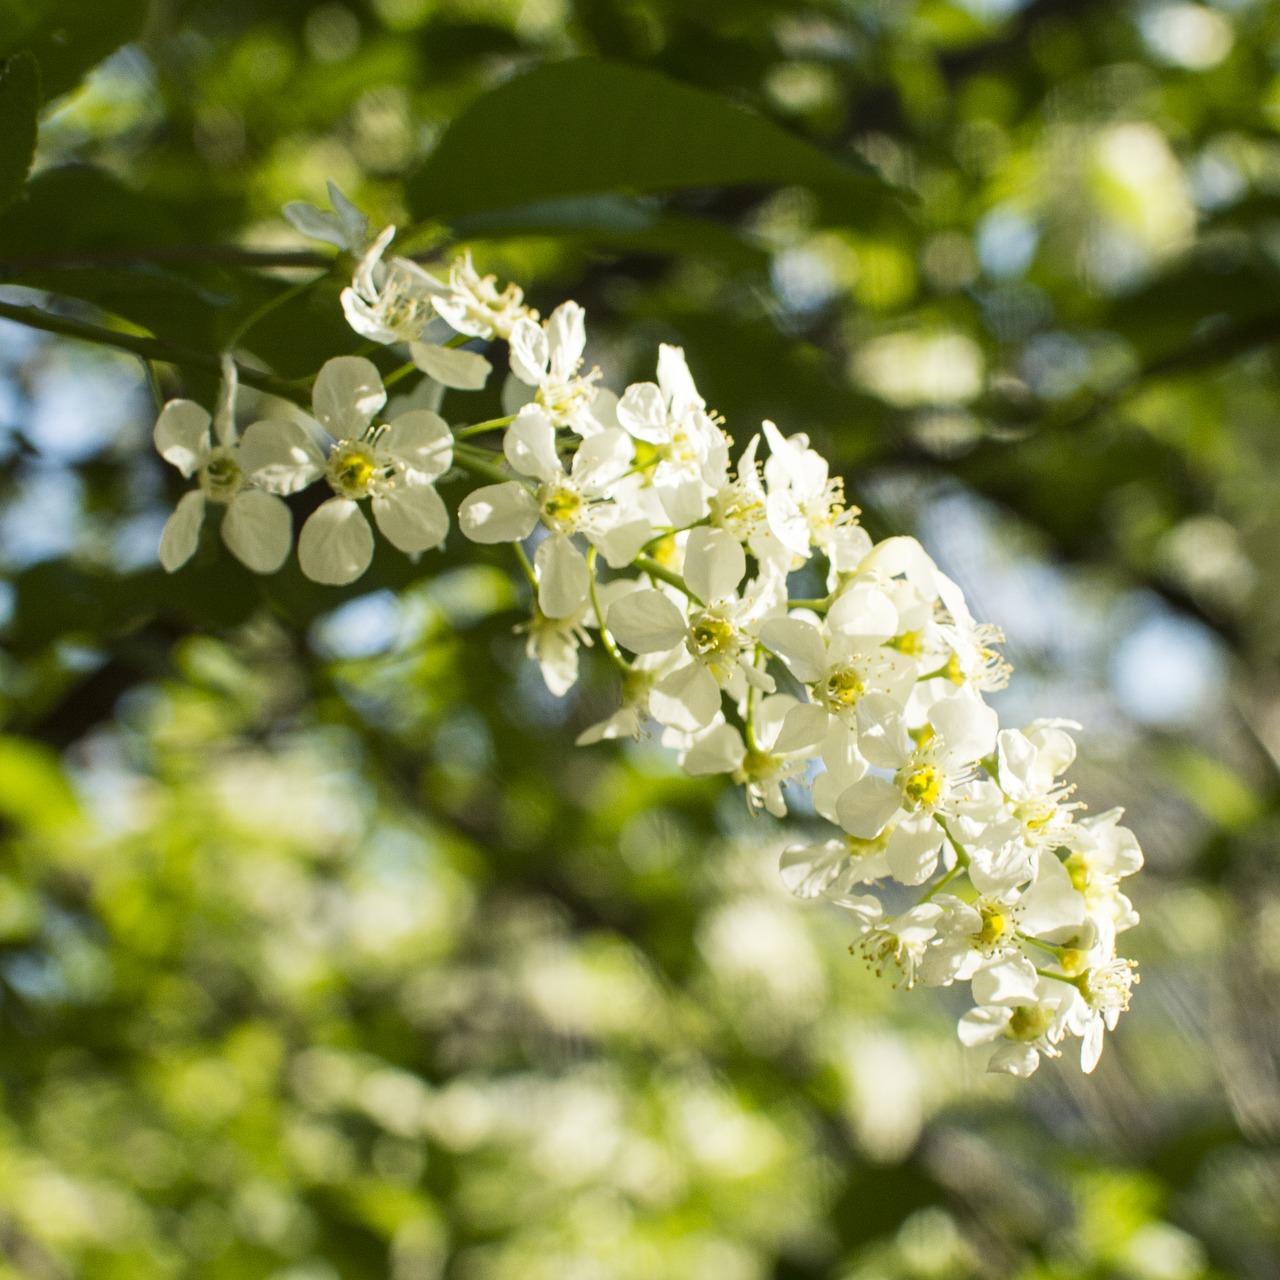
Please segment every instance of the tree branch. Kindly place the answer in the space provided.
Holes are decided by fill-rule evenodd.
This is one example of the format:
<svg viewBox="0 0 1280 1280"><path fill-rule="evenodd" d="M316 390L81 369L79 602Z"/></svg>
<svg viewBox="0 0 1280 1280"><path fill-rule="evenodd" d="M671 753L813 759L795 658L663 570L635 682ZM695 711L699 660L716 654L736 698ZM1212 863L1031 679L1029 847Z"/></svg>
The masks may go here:
<svg viewBox="0 0 1280 1280"><path fill-rule="evenodd" d="M48 312L36 307L0 302L0 319L8 319L35 329L129 352L142 358L182 366L220 371L219 355L197 351L152 337L130 334ZM237 364L238 375L241 382L256 389L299 402L303 394L298 386L279 377Z"/></svg>
<svg viewBox="0 0 1280 1280"><path fill-rule="evenodd" d="M194 262L267 268L276 267L306 267L329 268L335 260L335 255L311 250L256 250L227 245L158 246L143 249L133 248L108 249L0 260L0 274L11 275L40 270L70 270L147 265L159 262Z"/></svg>

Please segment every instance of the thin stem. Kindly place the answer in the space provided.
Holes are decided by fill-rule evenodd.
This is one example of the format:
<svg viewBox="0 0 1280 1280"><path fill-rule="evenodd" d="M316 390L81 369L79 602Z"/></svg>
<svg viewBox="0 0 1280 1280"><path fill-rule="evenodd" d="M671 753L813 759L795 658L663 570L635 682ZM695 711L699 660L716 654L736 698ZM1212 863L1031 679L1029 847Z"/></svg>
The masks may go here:
<svg viewBox="0 0 1280 1280"><path fill-rule="evenodd" d="M646 543L643 550L647 552L657 547L668 538L672 538L683 532L687 532L697 527L708 524L709 520L703 519L678 529L674 528L660 532ZM645 468L637 468L625 475L633 474Z"/></svg>
<svg viewBox="0 0 1280 1280"><path fill-rule="evenodd" d="M590 600L594 611L603 645L607 653L614 664L624 676L633 670L632 664L623 657L605 624L603 612L599 601L595 571L597 558L597 549L593 546L588 550L589 588Z"/></svg>
<svg viewBox="0 0 1280 1280"><path fill-rule="evenodd" d="M832 602L832 597L818 598L796 598L788 601L787 608L806 608L819 613L824 613L828 611Z"/></svg>
<svg viewBox="0 0 1280 1280"><path fill-rule="evenodd" d="M533 566L522 544L518 541L511 544L525 576L536 596L538 585L536 574Z"/></svg>
<svg viewBox="0 0 1280 1280"><path fill-rule="evenodd" d="M394 385L417 370L417 366L410 360L383 378L383 384L385 388Z"/></svg>
<svg viewBox="0 0 1280 1280"><path fill-rule="evenodd" d="M667 568L648 556L642 555L636 558L634 562L635 566L652 577L661 580L675 587L697 604L704 603L692 591L688 586L682 576Z"/></svg>
<svg viewBox="0 0 1280 1280"><path fill-rule="evenodd" d="M515 420L515 414L475 424L455 430L454 435L455 439L464 439L483 434L508 426Z"/></svg>
<svg viewBox="0 0 1280 1280"><path fill-rule="evenodd" d="M925 892L920 899L920 903L928 902L939 892L959 875L963 869L962 865L958 862L955 866Z"/></svg>
<svg viewBox="0 0 1280 1280"><path fill-rule="evenodd" d="M309 280L295 285L269 299L251 313L234 331L227 341L226 346L228 350L235 348L247 333L263 319L279 307L312 288L316 281Z"/></svg>
<svg viewBox="0 0 1280 1280"><path fill-rule="evenodd" d="M757 690L753 684L748 684L746 699L746 711L744 717L744 734L746 746L751 753L759 750L754 727L757 696ZM752 667L757 666L760 654L760 648L758 644L753 654Z"/></svg>
<svg viewBox="0 0 1280 1280"><path fill-rule="evenodd" d="M944 677L948 675L948 663L928 673L916 676L917 683L932 679Z"/></svg>
<svg viewBox="0 0 1280 1280"><path fill-rule="evenodd" d="M965 868L969 867L970 859L969 854L951 832L942 815L934 814L934 820L941 829L957 855L958 866Z"/></svg>
<svg viewBox="0 0 1280 1280"><path fill-rule="evenodd" d="M35 307L0 302L0 319L8 319L32 328L132 353L144 359L220 372L221 367L219 355L196 351L156 338L126 333L51 313ZM294 401L299 401L299 389L286 380L237 364L239 381L262 391Z"/></svg>
<svg viewBox="0 0 1280 1280"><path fill-rule="evenodd" d="M506 483L513 480L513 476L492 463L487 459L498 455L462 444L455 444L453 451L453 460L455 464L477 476L499 483Z"/></svg>
<svg viewBox="0 0 1280 1280"><path fill-rule="evenodd" d="M257 250L228 245L158 246L146 249L124 248L7 259L0 263L0 272L12 275L35 270L75 270L136 265L144 266L160 262L201 262L262 268L283 267L331 267L336 255L311 250Z"/></svg>

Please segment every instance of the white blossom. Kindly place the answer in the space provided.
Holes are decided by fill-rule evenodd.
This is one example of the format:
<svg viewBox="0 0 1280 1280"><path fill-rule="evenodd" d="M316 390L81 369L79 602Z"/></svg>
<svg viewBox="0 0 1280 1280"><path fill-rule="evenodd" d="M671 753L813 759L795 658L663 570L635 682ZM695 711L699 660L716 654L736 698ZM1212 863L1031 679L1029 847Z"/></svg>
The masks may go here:
<svg viewBox="0 0 1280 1280"><path fill-rule="evenodd" d="M367 216L347 198L335 182L326 182L333 212L322 210L305 201L292 201L283 206L283 215L297 231L306 236L329 244L354 256L363 255L369 243L369 221Z"/></svg>
<svg viewBox="0 0 1280 1280"><path fill-rule="evenodd" d="M586 343L585 312L577 303L568 302L559 306L541 326L532 317L522 317L512 326L509 337L511 370L516 379L534 390L533 399L555 426L573 429L583 436L594 434L600 426L592 416L591 409L596 396L595 382L599 375L595 370L583 376L579 372Z"/></svg>
<svg viewBox="0 0 1280 1280"><path fill-rule="evenodd" d="M305 575L318 582L339 586L355 580L366 571L374 553L373 533L359 503L368 498L378 530L398 549L413 556L443 543L450 517L432 483L451 466L452 436L443 419L429 410L413 410L382 426L373 423L387 397L375 365L361 357L338 357L325 363L312 388L315 418L332 439L326 453L307 430L297 422L282 420L257 424L247 432L244 443L266 485L277 493L297 492L323 476L333 495L309 515L298 540L299 563Z"/></svg>
<svg viewBox="0 0 1280 1280"><path fill-rule="evenodd" d="M157 451L187 478L197 477L198 486L183 496L162 531L158 557L166 571L172 573L186 563L196 551L202 525L210 505L223 508L220 531L222 539L238 560L254 572L267 575L280 569L292 545L292 518L286 505L269 491L253 448L245 448L256 428L251 427L244 443L238 437L235 422L236 373L234 363L224 357L222 394L216 416L191 400L171 400L163 407L152 434Z"/></svg>

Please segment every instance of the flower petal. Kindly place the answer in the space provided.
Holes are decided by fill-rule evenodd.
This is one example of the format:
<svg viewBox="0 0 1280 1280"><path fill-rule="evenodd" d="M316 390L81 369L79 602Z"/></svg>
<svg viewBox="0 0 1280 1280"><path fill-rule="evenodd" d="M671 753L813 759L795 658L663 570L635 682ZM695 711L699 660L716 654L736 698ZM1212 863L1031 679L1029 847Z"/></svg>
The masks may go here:
<svg viewBox="0 0 1280 1280"><path fill-rule="evenodd" d="M443 542L449 527L449 516L442 499L430 484L400 484L373 498L372 505L374 517L380 531L399 550L408 554L415 554L438 546Z"/></svg>
<svg viewBox="0 0 1280 1280"><path fill-rule="evenodd" d="M364 357L341 356L329 360L324 364L316 378L312 394L313 409L318 420L337 439L348 439L360 436L386 401L386 393L376 366Z"/></svg>
<svg viewBox="0 0 1280 1280"><path fill-rule="evenodd" d="M545 376L549 357L549 346L546 334L540 325L527 317L523 317L513 326L509 342L511 371L523 382L531 386L539 386Z"/></svg>
<svg viewBox="0 0 1280 1280"><path fill-rule="evenodd" d="M322 504L306 521L298 541L298 557L303 573L314 581L330 585L344 585L357 579L367 568L373 556L374 538L366 518L354 501L335 497Z"/></svg>
<svg viewBox="0 0 1280 1280"><path fill-rule="evenodd" d="M742 764L747 750L737 729L727 724L720 724L713 728L696 742L684 756L680 767L691 777L733 772Z"/></svg>
<svg viewBox="0 0 1280 1280"><path fill-rule="evenodd" d="M506 483L484 486L470 493L460 505L458 514L459 526L466 537L478 543L491 544L517 541L527 536L538 522L539 511L537 501L525 486L516 480Z"/></svg>
<svg viewBox="0 0 1280 1280"><path fill-rule="evenodd" d="M185 477L189 477L198 469L211 447L210 433L211 415L201 406L190 400L172 400L164 405L154 427L153 438L157 450L166 461L178 468Z"/></svg>
<svg viewBox="0 0 1280 1280"><path fill-rule="evenodd" d="M668 422L665 398L657 385L652 383L638 383L627 387L617 406L616 414L619 425L633 437L654 444L663 443L671 437L671 428Z"/></svg>
<svg viewBox="0 0 1280 1280"><path fill-rule="evenodd" d="M678 607L663 593L654 589L641 589L624 596L609 607L606 617L607 628L622 645L637 654L665 652L682 642L687 632L686 620Z"/></svg>
<svg viewBox="0 0 1280 1280"><path fill-rule="evenodd" d="M900 806L901 797L897 788L885 778L871 775L857 781L843 791L837 801L836 809L840 824L848 833L860 839L873 839L880 834L886 824Z"/></svg>
<svg viewBox="0 0 1280 1280"><path fill-rule="evenodd" d="M611 528L588 534L589 539L601 552L610 568L621 569L631 564L655 534L649 521L644 517L619 524Z"/></svg>
<svg viewBox="0 0 1280 1280"><path fill-rule="evenodd" d="M979 1007L969 1010L958 1022L958 1036L962 1044L968 1047L973 1047L993 1041L1002 1035L1012 1016L1012 1009L1000 1007Z"/></svg>
<svg viewBox="0 0 1280 1280"><path fill-rule="evenodd" d="M509 462L520 473L547 483L562 478L565 474L557 455L555 427L544 411L536 405L527 405L522 409L506 432L504 438L504 451Z"/></svg>
<svg viewBox="0 0 1280 1280"><path fill-rule="evenodd" d="M788 617L768 619L760 626L760 638L763 644L781 657L798 680L808 684L824 677L827 664L827 653L822 634L818 627L801 619Z"/></svg>
<svg viewBox="0 0 1280 1280"><path fill-rule="evenodd" d="M392 421L379 442L380 447L394 459L421 478L433 480L444 473L452 463L452 434L447 424L439 414L426 409L417 409L401 414Z"/></svg>
<svg viewBox="0 0 1280 1280"><path fill-rule="evenodd" d="M721 690L715 678L702 663L690 662L671 672L655 685L650 693L649 706L650 714L661 723L676 729L691 732L706 726L721 708Z"/></svg>
<svg viewBox="0 0 1280 1280"><path fill-rule="evenodd" d="M259 574L269 574L278 571L288 554L292 543L292 519L289 509L281 499L259 490L250 489L239 492L227 507L222 521L221 536L227 547L246 567Z"/></svg>
<svg viewBox="0 0 1280 1280"><path fill-rule="evenodd" d="M292 201L284 205L282 212L286 220L303 235L332 245L340 249L352 249L343 225L334 214L324 211L309 203L302 201Z"/></svg>
<svg viewBox="0 0 1280 1280"><path fill-rule="evenodd" d="M590 572L585 558L565 534L556 533L543 540L537 549L535 560L538 582L539 609L549 618L565 618L577 612L588 597L590 586Z"/></svg>
<svg viewBox="0 0 1280 1280"><path fill-rule="evenodd" d="M197 548L206 505L203 492L197 489L184 494L166 523L160 540L159 551L160 562L167 572L174 572L189 560Z"/></svg>
<svg viewBox="0 0 1280 1280"><path fill-rule="evenodd" d="M444 386L461 390L479 390L484 387L492 370L490 362L479 353L420 342L411 342L410 353L415 365Z"/></svg>
<svg viewBox="0 0 1280 1280"><path fill-rule="evenodd" d="M575 373L586 344L585 311L577 302L567 301L556 308L548 319L547 332L550 371L555 378L562 380L569 378Z"/></svg>
<svg viewBox="0 0 1280 1280"><path fill-rule="evenodd" d="M251 424L246 430L239 447L237 459L242 469L260 487L273 494L290 494L302 490L325 472L325 455L300 423L284 419L270 419Z"/></svg>
<svg viewBox="0 0 1280 1280"><path fill-rule="evenodd" d="M670 402L673 414L680 416L686 409L703 407L704 401L697 391L687 364L683 348L661 343L657 366L658 380L665 398Z"/></svg>
<svg viewBox="0 0 1280 1280"><path fill-rule="evenodd" d="M732 595L747 572L745 554L736 538L724 529L700 527L690 533L685 553L684 577L690 588L702 602L707 603Z"/></svg>

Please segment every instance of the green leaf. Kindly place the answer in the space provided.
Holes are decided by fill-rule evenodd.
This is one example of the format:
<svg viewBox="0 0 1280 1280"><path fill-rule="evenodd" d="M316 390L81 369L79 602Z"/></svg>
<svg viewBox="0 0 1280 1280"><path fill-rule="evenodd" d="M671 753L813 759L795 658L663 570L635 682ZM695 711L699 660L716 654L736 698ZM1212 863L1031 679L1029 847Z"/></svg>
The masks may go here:
<svg viewBox="0 0 1280 1280"><path fill-rule="evenodd" d="M416 217L449 220L468 214L584 194L605 192L654 193L684 188L750 184L798 184L855 202L862 213L883 213L892 202L889 187L866 167L835 159L764 118L734 104L651 71L601 60L579 59L543 66L507 81L473 103L456 118L425 165L408 183L410 206Z"/></svg>
<svg viewBox="0 0 1280 1280"><path fill-rule="evenodd" d="M35 59L28 54L19 54L0 64L0 210L6 208L17 196L26 180L35 151L40 101L40 75Z"/></svg>
<svg viewBox="0 0 1280 1280"><path fill-rule="evenodd" d="M132 250L150 251L185 242L187 234L179 217L150 195L134 191L105 172L86 165L70 165L42 171L27 184L24 197L0 216L0 280L87 301L164 337L200 348L214 348L218 318L252 282L225 268L191 264L162 266L133 257Z"/></svg>
<svg viewBox="0 0 1280 1280"><path fill-rule="evenodd" d="M734 229L723 224L664 211L654 202L605 193L536 202L529 205L464 215L452 221L453 233L464 238L494 238L536 236L550 236L641 252L711 258L740 269L767 269L770 259L766 251L742 238Z"/></svg>
<svg viewBox="0 0 1280 1280"><path fill-rule="evenodd" d="M85 73L117 48L135 37L140 31L147 16L148 0L0 0L0 58L25 50L35 55L40 65L42 90L48 100L74 89Z"/></svg>

